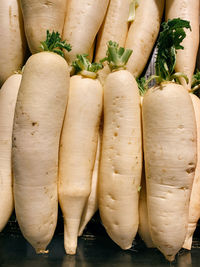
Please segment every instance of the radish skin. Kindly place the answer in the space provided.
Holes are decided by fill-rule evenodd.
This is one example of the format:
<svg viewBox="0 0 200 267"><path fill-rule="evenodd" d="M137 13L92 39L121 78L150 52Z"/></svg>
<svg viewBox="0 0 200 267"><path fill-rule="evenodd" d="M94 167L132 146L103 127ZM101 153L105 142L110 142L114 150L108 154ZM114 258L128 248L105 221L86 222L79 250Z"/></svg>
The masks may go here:
<svg viewBox="0 0 200 267"><path fill-rule="evenodd" d="M92 171L94 166L97 147L98 134L102 109L103 88L98 80L89 78L84 78L80 75L76 75L70 78L70 86L68 106L65 117L61 139L59 166L59 201L64 218L64 243L66 254L76 254L78 232L82 214L91 190Z"/></svg>
<svg viewBox="0 0 200 267"><path fill-rule="evenodd" d="M162 17L164 6L164 0L140 0L138 8L136 10L136 14L135 19L130 26L127 37L125 47L134 50L126 66L129 71L136 77L140 76L144 69L146 65L153 48L159 32Z"/></svg>
<svg viewBox="0 0 200 267"><path fill-rule="evenodd" d="M150 233L148 216L147 203L146 184L146 182L144 170L143 171L142 178L140 195L139 202L139 223L138 232L141 238L144 242L148 248L152 248L156 246L152 243L152 239Z"/></svg>
<svg viewBox="0 0 200 267"><path fill-rule="evenodd" d="M65 53L65 58L70 65L75 59L77 54L89 54L89 52L95 39L97 33L103 21L107 8L109 0L79 0L78 5L76 0L70 0L66 16L63 33L63 37L66 41L72 45L72 51L69 53Z"/></svg>
<svg viewBox="0 0 200 267"><path fill-rule="evenodd" d="M185 80L181 78L181 82L188 90L191 88L191 84L192 78L195 68L198 49L199 43L199 0L166 0L165 16L166 20L176 18L180 18L189 21L191 26L191 32L188 28L186 31L186 36L181 44L184 48L184 50L177 50L176 60L175 71L185 73L189 79L189 83L187 85Z"/></svg>
<svg viewBox="0 0 200 267"><path fill-rule="evenodd" d="M128 29L128 18L129 12L130 0L110 0L105 18L103 23L98 33L97 37L97 41L95 57L95 62L97 62L106 56L107 44L108 41L111 40L116 41L119 45L120 46L124 47L127 35Z"/></svg>
<svg viewBox="0 0 200 267"><path fill-rule="evenodd" d="M3 85L0 91L0 149L1 153L0 160L0 193L1 197L0 204L0 233L7 223L10 217L14 207L12 180L11 154L12 148L12 134L14 115L17 96L21 80L22 74L12 74L6 81Z"/></svg>
<svg viewBox="0 0 200 267"><path fill-rule="evenodd" d="M113 40L117 42L120 46L124 47L127 35L129 23L128 22L129 8L131 0L111 0L109 4L107 12L103 23L98 33L97 38L97 42L95 56L95 61L97 62L99 61L106 56L107 44L108 40ZM104 68L98 72L98 78L102 84L103 86L104 84L107 76L110 72L110 69L106 63L104 67Z"/></svg>
<svg viewBox="0 0 200 267"><path fill-rule="evenodd" d="M41 51L39 47L41 40L45 40L47 30L52 31L58 32L62 35L67 6L67 0L20 0L21 4L22 14L23 12L24 23L26 36L28 43L29 48L32 54Z"/></svg>
<svg viewBox="0 0 200 267"><path fill-rule="evenodd" d="M164 255L169 261L173 261L177 252L180 250L184 242L187 230L189 207L189 202L196 164L196 125L194 111L190 96L183 86L170 82L165 82L148 90L143 99L143 107L142 111L143 117L143 135L144 145L145 167L147 187L147 204L148 210L150 231L153 243Z"/></svg>
<svg viewBox="0 0 200 267"><path fill-rule="evenodd" d="M98 143L96 157L93 171L92 178L91 191L85 206L84 209L81 220L79 228L79 234L77 235L81 236L87 224L91 219L95 213L98 209L97 194L97 188L99 172L100 153L101 143L101 134L99 134L98 139Z"/></svg>
<svg viewBox="0 0 200 267"><path fill-rule="evenodd" d="M69 81L69 70L66 61L60 56L51 52L42 52L31 56L25 65L22 80L20 87L16 106L13 133L13 154L12 158L14 178L14 193L16 216L23 235L35 249L37 253L45 253L47 247L53 236L57 221L58 199L57 191L58 159L59 140L67 101Z"/></svg>
<svg viewBox="0 0 200 267"><path fill-rule="evenodd" d="M183 248L190 250L191 250L193 234L196 228L197 223L200 217L200 166L200 159L199 155L200 149L200 102L199 98L195 95L194 94L190 94L192 101L195 113L196 122L197 128L197 163L195 171L194 181L193 182L191 195L189 207L189 216L188 227L186 236L185 241L183 245Z"/></svg>
<svg viewBox="0 0 200 267"><path fill-rule="evenodd" d="M15 0L0 0L0 23L1 27L0 32L0 41L1 39L0 46L0 86L5 82L7 78L22 67L24 61L26 49L26 43L24 33L23 25L22 16L19 4L19 1Z"/></svg>
<svg viewBox="0 0 200 267"><path fill-rule="evenodd" d="M104 124L100 168L100 174L98 186L98 197L100 216L104 226L108 234L114 242L118 244L123 249L127 249L132 246L132 242L138 230L139 216L138 211L139 189L141 178L142 159L141 136L140 103L139 91L136 82L131 73L125 70L120 70L111 73L107 76L104 88Z"/></svg>

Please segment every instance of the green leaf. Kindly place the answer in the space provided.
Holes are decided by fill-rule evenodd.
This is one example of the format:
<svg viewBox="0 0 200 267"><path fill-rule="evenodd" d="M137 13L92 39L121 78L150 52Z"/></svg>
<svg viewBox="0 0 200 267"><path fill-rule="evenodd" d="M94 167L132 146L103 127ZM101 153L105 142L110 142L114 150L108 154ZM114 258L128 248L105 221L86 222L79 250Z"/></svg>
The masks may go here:
<svg viewBox="0 0 200 267"><path fill-rule="evenodd" d="M142 96L144 95L147 89L145 86L146 84L146 78L144 77L140 77L142 78L136 78L136 79L138 86L141 97Z"/></svg>
<svg viewBox="0 0 200 267"><path fill-rule="evenodd" d="M186 36L185 30L183 29L190 29L191 31L190 23L189 21L183 20L179 18L176 18L162 23L162 30L160 33L157 44L158 49L157 53L156 66L155 64L156 71L156 75L162 76L161 77L165 80L170 80L170 76L173 74L176 62L176 51L179 49L184 49L184 48L181 44L181 43Z"/></svg>
<svg viewBox="0 0 200 267"><path fill-rule="evenodd" d="M132 50L130 49L126 49L122 47L119 47L118 43L115 42L110 40L107 44L108 50L107 48L106 57L99 61L102 63L105 61L107 61L109 66L111 70L120 69L124 69L126 64L128 61L132 53Z"/></svg>
<svg viewBox="0 0 200 267"><path fill-rule="evenodd" d="M97 73L97 71L103 68L103 67L102 63L92 63L88 60L87 56L89 55L85 54L80 55L78 54L76 58L72 63L72 67L73 66L75 70L75 74L80 73L80 72L85 70L86 71L90 72Z"/></svg>
<svg viewBox="0 0 200 267"><path fill-rule="evenodd" d="M41 42L40 49L43 51L49 51L54 52L64 57L63 49L67 50L68 52L72 49L70 44L67 44L65 40L63 41L61 41L61 38L59 32L54 32L54 30L51 34L47 29L46 40Z"/></svg>
<svg viewBox="0 0 200 267"><path fill-rule="evenodd" d="M197 69L195 74L194 74L192 78L191 91L194 92L198 90L199 90L200 86L200 71Z"/></svg>

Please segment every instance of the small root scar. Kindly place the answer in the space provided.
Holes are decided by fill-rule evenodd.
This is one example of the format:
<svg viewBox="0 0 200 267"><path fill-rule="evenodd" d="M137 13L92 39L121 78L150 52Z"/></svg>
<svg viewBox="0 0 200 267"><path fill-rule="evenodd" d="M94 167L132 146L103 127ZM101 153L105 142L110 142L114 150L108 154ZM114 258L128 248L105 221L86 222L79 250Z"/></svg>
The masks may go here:
<svg viewBox="0 0 200 267"><path fill-rule="evenodd" d="M32 122L32 126L34 126L38 125L38 122Z"/></svg>
<svg viewBox="0 0 200 267"><path fill-rule="evenodd" d="M186 172L189 174L194 172L195 171L195 167L191 167L187 169L186 168Z"/></svg>

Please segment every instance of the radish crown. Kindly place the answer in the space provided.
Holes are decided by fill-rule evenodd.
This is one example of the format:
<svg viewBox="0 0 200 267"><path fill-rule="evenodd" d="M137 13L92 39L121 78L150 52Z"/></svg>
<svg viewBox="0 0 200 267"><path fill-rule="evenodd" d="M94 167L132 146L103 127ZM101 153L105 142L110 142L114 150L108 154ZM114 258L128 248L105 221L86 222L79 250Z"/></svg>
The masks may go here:
<svg viewBox="0 0 200 267"><path fill-rule="evenodd" d="M108 49L106 53L107 57L106 57L99 61L102 62L107 61L109 66L111 70L112 71L120 69L124 69L126 68L126 64L128 61L132 53L132 50L130 49L126 49L122 47L119 47L118 43L111 41L110 41L107 43Z"/></svg>
<svg viewBox="0 0 200 267"><path fill-rule="evenodd" d="M197 91L200 87L200 72L198 69L194 75L193 74L191 87L191 89L192 87L191 92L193 92Z"/></svg>
<svg viewBox="0 0 200 267"><path fill-rule="evenodd" d="M147 82L148 84L154 78L158 84L163 81L170 81L174 80L180 84L179 77L184 77L188 84L188 79L186 75L182 73L174 73L174 70L176 62L176 50L185 48L180 44L186 36L185 29L191 29L189 21L183 20L179 18L176 18L162 23L162 30L159 36L157 43L157 49L158 47L155 69L157 74L150 77Z"/></svg>
<svg viewBox="0 0 200 267"><path fill-rule="evenodd" d="M68 52L71 51L71 45L66 43L66 41L61 41L60 33L52 31L54 32L50 33L48 29L47 31L46 40L42 42L41 43L40 49L43 51L50 51L58 54L64 57L64 54L63 49L67 50Z"/></svg>
<svg viewBox="0 0 200 267"><path fill-rule="evenodd" d="M75 74L81 74L81 75L86 77L93 78L95 79L97 76L97 71L103 68L103 65L100 63L92 63L88 60L87 56L88 56L87 54L83 54L81 55L77 55L76 59L72 63L72 67L74 68L75 72Z"/></svg>
<svg viewBox="0 0 200 267"><path fill-rule="evenodd" d="M135 19L136 10L139 5L139 0L131 0L129 8L129 11L128 22L133 22Z"/></svg>
<svg viewBox="0 0 200 267"><path fill-rule="evenodd" d="M142 78L136 78L137 83L138 85L140 96L143 96L145 94L146 90L145 86L146 82L146 78L144 77L140 77Z"/></svg>

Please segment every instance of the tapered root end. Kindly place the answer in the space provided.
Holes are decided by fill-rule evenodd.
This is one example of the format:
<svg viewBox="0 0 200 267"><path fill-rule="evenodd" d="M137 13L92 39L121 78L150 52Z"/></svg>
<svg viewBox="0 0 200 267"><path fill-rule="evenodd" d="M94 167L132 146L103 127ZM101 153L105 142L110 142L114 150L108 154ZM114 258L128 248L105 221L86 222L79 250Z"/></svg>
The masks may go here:
<svg viewBox="0 0 200 267"><path fill-rule="evenodd" d="M192 236L190 237L186 237L186 239L183 245L183 248L189 250L191 250L192 242Z"/></svg>
<svg viewBox="0 0 200 267"><path fill-rule="evenodd" d="M71 255L75 255L76 253L76 247L71 246L67 245L69 246L65 246L65 250L66 254Z"/></svg>
<svg viewBox="0 0 200 267"><path fill-rule="evenodd" d="M169 262L173 262L175 259L175 255L165 255L165 257Z"/></svg>
<svg viewBox="0 0 200 267"><path fill-rule="evenodd" d="M77 220L67 220L64 224L64 245L66 253L67 254L72 255L76 254L77 244L78 235L79 221Z"/></svg>
<svg viewBox="0 0 200 267"><path fill-rule="evenodd" d="M131 238L124 239L117 237L113 235L109 235L111 238L121 249L126 250L130 249L132 247L132 243L134 238L129 239Z"/></svg>
<svg viewBox="0 0 200 267"><path fill-rule="evenodd" d="M49 250L38 248L35 249L35 250L37 254L48 254L49 252Z"/></svg>

